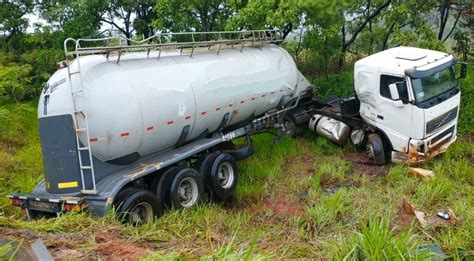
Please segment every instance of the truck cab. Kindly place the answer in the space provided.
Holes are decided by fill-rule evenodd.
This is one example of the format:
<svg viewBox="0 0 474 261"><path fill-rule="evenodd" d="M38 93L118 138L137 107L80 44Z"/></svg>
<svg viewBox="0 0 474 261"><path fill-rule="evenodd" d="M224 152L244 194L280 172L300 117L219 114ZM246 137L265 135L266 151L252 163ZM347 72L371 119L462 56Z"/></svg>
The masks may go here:
<svg viewBox="0 0 474 261"><path fill-rule="evenodd" d="M356 62L354 69L354 86L356 95L360 103L359 114L370 129L379 136L382 143L384 158L396 162L407 163L411 165L418 164L444 151L456 140L457 122L459 111L461 91L454 67L456 62L453 56L442 52L410 47L396 47L367 57ZM465 74L466 70L464 66L461 74ZM372 144L369 136L369 146Z"/></svg>

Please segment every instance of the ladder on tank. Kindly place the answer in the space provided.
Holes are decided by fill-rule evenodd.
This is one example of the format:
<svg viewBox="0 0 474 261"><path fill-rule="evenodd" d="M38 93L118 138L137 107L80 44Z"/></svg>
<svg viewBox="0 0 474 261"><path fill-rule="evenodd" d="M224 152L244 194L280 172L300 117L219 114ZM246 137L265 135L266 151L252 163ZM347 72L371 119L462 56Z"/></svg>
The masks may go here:
<svg viewBox="0 0 474 261"><path fill-rule="evenodd" d="M81 71L79 53L76 53L77 63L77 71L71 71L72 61L68 60L69 53L65 52L69 81L69 85L73 101L73 118L77 150L82 186L81 193L84 194L97 194L95 175L90 140L89 126L88 121L87 112L79 107L77 103L77 95L84 95L83 81ZM74 76L78 76L80 84L74 90L72 82ZM80 134L85 134L85 144L81 143L80 138ZM80 117L83 117L83 126L80 126ZM66 43L72 39L67 39L64 44L66 51ZM76 45L79 43L75 41Z"/></svg>

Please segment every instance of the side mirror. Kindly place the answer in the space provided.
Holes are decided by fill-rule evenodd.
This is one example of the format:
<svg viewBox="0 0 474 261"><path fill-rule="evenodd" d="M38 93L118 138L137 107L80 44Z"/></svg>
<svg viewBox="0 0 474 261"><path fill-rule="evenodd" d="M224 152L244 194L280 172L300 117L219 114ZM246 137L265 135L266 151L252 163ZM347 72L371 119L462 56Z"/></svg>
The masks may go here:
<svg viewBox="0 0 474 261"><path fill-rule="evenodd" d="M460 68L460 74L458 78L459 79L464 79L467 75L467 63L465 62L458 62L458 65L459 63L461 67Z"/></svg>
<svg viewBox="0 0 474 261"><path fill-rule="evenodd" d="M391 97L392 100L396 101L400 99L397 86L396 83L391 83L393 84L389 84L389 88Z"/></svg>

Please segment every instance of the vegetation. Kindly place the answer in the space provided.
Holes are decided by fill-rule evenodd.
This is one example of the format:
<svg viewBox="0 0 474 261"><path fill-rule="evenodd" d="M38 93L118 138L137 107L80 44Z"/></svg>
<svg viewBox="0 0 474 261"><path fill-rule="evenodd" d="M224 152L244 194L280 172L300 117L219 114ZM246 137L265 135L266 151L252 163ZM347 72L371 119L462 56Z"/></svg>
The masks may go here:
<svg viewBox="0 0 474 261"><path fill-rule="evenodd" d="M472 3L468 1L401 1L393 0L323 1L319 0L177 1L168 0L146 1L136 4L129 1L22 1L4 1L0 6L0 149L0 235L16 240L38 236L60 256L60 249L75 249L83 258L108 257L142 257L148 260L202 257L206 259L263 259L303 257L310 258L334 257L338 259L424 259L437 254L419 248L421 244L438 245L449 258L460 259L474 256L474 140L474 74L470 72L467 79L461 81L462 97L458 129L459 139L447 152L421 166L437 173L434 179L423 180L408 176L408 167L400 165L366 169L355 157L361 154L350 144L342 147L309 133L301 139L284 138L279 145L273 145L271 136L264 134L253 137L256 152L254 156L239 163L241 176L235 197L224 203L206 203L194 209L169 212L152 224L138 227L124 225L117 221L112 213L102 218L92 217L88 213L62 215L58 218L28 222L18 208L9 206L5 195L11 192L30 192L41 179L43 171L36 116L37 98L46 81L54 71L56 62L62 60L62 45L65 37L97 37L110 35L112 28L131 38L142 39L160 31L259 29L265 27L282 29L288 37L284 47L291 52L310 81L319 88L319 98L336 95L343 98L352 93L352 64L357 58L397 45L411 45L453 52L462 60L468 61L472 56ZM458 224L434 228L423 228L414 220L402 231L392 230L394 222L401 217L397 214L404 198L412 202L421 212L434 213L441 209L451 208L459 219ZM27 15L33 13L45 20L45 24L28 25ZM4 245L0 250L2 258L11 250L12 245Z"/></svg>

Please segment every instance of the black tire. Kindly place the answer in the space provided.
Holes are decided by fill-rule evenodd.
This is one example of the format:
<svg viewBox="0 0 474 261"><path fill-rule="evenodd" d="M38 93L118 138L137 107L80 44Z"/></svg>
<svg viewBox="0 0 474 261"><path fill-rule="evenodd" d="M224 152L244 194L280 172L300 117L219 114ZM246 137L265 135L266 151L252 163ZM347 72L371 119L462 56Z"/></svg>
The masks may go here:
<svg viewBox="0 0 474 261"><path fill-rule="evenodd" d="M212 187L209 178L211 170L212 164L217 156L221 153L217 152L213 153L207 154L200 158L198 162L195 167L196 169L199 173L202 178L205 191L207 193L210 195L212 194Z"/></svg>
<svg viewBox="0 0 474 261"><path fill-rule="evenodd" d="M230 197L233 193L236 187L238 180L238 174L236 162L234 158L230 154L226 153L221 153L216 157L212 163L210 171L207 176L206 181L211 187L213 197L219 200L224 200Z"/></svg>
<svg viewBox="0 0 474 261"><path fill-rule="evenodd" d="M169 196L169 192L168 191L172 180L176 172L182 168L180 168L175 166L169 168L161 175L156 175L153 180L150 189L156 195L160 202L163 210L169 208L171 208Z"/></svg>
<svg viewBox="0 0 474 261"><path fill-rule="evenodd" d="M202 179L198 172L194 169L189 167L179 168L174 174L169 176L169 181L164 186L166 195L167 202L167 206L174 209L189 208L193 207L199 203L200 203L203 192L203 184Z"/></svg>
<svg viewBox="0 0 474 261"><path fill-rule="evenodd" d="M367 148L367 152L370 159L372 159L377 166L381 166L386 164L386 160L385 153L384 145L381 138L379 134L375 133L373 133L368 136Z"/></svg>
<svg viewBox="0 0 474 261"><path fill-rule="evenodd" d="M134 225L138 225L153 222L154 218L160 216L162 213L161 206L157 197L151 192L147 190L139 189L128 189L123 191L117 196L114 204L116 208L117 213L119 217L122 222L127 223Z"/></svg>
<svg viewBox="0 0 474 261"><path fill-rule="evenodd" d="M302 124L298 125L290 114L286 114L283 119L283 124L288 132L288 133L292 138L296 138L301 136L305 133L306 129L306 124Z"/></svg>

